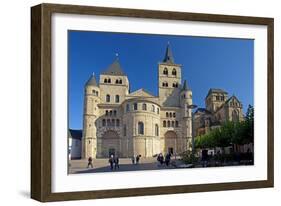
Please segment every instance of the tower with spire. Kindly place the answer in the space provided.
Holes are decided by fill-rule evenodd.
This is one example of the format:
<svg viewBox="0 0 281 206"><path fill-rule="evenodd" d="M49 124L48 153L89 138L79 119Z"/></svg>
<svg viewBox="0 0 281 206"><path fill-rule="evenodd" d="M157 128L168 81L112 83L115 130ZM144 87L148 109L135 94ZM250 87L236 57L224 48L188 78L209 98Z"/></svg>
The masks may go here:
<svg viewBox="0 0 281 206"><path fill-rule="evenodd" d="M165 106L170 107L174 107L179 106L180 102L179 101L179 96L181 84L181 65L175 63L174 58L172 52L170 43L168 41L168 43L163 61L158 64L158 84L159 102Z"/></svg>

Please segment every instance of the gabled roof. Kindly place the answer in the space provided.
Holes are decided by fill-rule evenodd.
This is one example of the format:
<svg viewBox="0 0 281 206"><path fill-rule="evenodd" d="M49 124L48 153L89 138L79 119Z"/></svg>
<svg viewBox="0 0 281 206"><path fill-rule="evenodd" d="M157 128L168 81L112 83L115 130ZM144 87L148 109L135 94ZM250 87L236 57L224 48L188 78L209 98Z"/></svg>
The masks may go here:
<svg viewBox="0 0 281 206"><path fill-rule="evenodd" d="M98 86L95 76L95 74L92 74L90 78L88 80L85 85L88 86Z"/></svg>
<svg viewBox="0 0 281 206"><path fill-rule="evenodd" d="M235 99L238 103L242 104L241 103L235 95L233 95L229 98L228 98L226 102L224 103L227 104L233 99Z"/></svg>
<svg viewBox="0 0 281 206"><path fill-rule="evenodd" d="M206 97L206 98L212 93L218 93L229 94L227 92L222 89L216 88L210 88Z"/></svg>
<svg viewBox="0 0 281 206"><path fill-rule="evenodd" d="M140 96L143 97L156 97L144 89L142 88L140 89L135 91L129 94L129 96L133 96L140 97Z"/></svg>
<svg viewBox="0 0 281 206"><path fill-rule="evenodd" d="M77 130L69 129L70 137L74 139L80 139L81 141L82 137L82 130Z"/></svg>
<svg viewBox="0 0 281 206"><path fill-rule="evenodd" d="M166 51L165 56L163 60L164 63L167 63L174 64L174 60L172 52L170 46L169 42L166 49Z"/></svg>
<svg viewBox="0 0 281 206"><path fill-rule="evenodd" d="M123 71L119 62L119 58L116 58L114 62L102 73L100 74L109 75L123 76L127 76L126 75Z"/></svg>

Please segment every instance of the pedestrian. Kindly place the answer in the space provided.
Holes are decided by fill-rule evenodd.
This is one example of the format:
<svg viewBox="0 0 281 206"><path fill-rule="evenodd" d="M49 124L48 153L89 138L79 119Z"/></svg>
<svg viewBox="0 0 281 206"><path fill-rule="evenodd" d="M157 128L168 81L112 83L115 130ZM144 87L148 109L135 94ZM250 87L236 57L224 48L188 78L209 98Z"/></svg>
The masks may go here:
<svg viewBox="0 0 281 206"><path fill-rule="evenodd" d="M114 159L114 167L115 171L117 169L119 169L119 159L117 155Z"/></svg>
<svg viewBox="0 0 281 206"><path fill-rule="evenodd" d="M132 161L133 166L135 163L135 159L134 154L131 159Z"/></svg>
<svg viewBox="0 0 281 206"><path fill-rule="evenodd" d="M93 168L93 163L92 162L93 160L91 156L88 158L88 163L87 167L88 169L91 165L91 168Z"/></svg>
<svg viewBox="0 0 281 206"><path fill-rule="evenodd" d="M110 169L113 170L114 158L114 156L112 154L109 159Z"/></svg>
<svg viewBox="0 0 281 206"><path fill-rule="evenodd" d="M160 153L157 158L157 160L160 164L160 166L162 166L164 162L164 158L162 153Z"/></svg>
<svg viewBox="0 0 281 206"><path fill-rule="evenodd" d="M141 155L137 155L136 158L136 164L139 164L140 159Z"/></svg>
<svg viewBox="0 0 281 206"><path fill-rule="evenodd" d="M171 154L169 153L167 153L165 157L165 160L166 166L169 166L171 157Z"/></svg>

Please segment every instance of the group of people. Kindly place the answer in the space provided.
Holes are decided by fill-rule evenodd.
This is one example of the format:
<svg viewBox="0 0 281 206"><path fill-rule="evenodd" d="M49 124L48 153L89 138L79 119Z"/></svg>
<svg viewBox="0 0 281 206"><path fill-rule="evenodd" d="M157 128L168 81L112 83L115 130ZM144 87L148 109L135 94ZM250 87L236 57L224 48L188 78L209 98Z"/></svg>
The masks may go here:
<svg viewBox="0 0 281 206"><path fill-rule="evenodd" d="M108 161L110 165L110 169L112 170L115 169L113 170L119 169L119 158L116 154L116 156L112 155L111 154Z"/></svg>
<svg viewBox="0 0 281 206"><path fill-rule="evenodd" d="M139 164L139 163L141 156L142 155L135 155L137 156L132 156L131 161L132 159L132 164Z"/></svg>
<svg viewBox="0 0 281 206"><path fill-rule="evenodd" d="M171 157L171 153L167 153L165 156L164 158L164 156L161 152L157 157L157 160L159 163L161 167L165 162L166 166L169 166L170 165Z"/></svg>

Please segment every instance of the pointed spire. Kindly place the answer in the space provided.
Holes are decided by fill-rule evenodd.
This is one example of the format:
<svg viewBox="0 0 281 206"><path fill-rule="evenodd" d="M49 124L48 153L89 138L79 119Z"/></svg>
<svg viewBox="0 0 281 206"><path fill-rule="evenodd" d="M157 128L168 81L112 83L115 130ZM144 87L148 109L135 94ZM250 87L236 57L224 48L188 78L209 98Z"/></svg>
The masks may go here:
<svg viewBox="0 0 281 206"><path fill-rule="evenodd" d="M168 63L172 63L173 65L174 61L174 60L172 52L170 46L170 42L168 42L166 50L165 57L164 56L163 62Z"/></svg>
<svg viewBox="0 0 281 206"><path fill-rule="evenodd" d="M95 74L93 73L86 83L85 87L86 86L98 86L96 79Z"/></svg>
<svg viewBox="0 0 281 206"><path fill-rule="evenodd" d="M109 75L123 76L127 76L126 75L123 71L119 62L119 54L117 53L115 54L116 58L114 61L102 74Z"/></svg>
<svg viewBox="0 0 281 206"><path fill-rule="evenodd" d="M182 91L186 91L191 89L189 87L186 80L184 80L184 85L183 83Z"/></svg>

